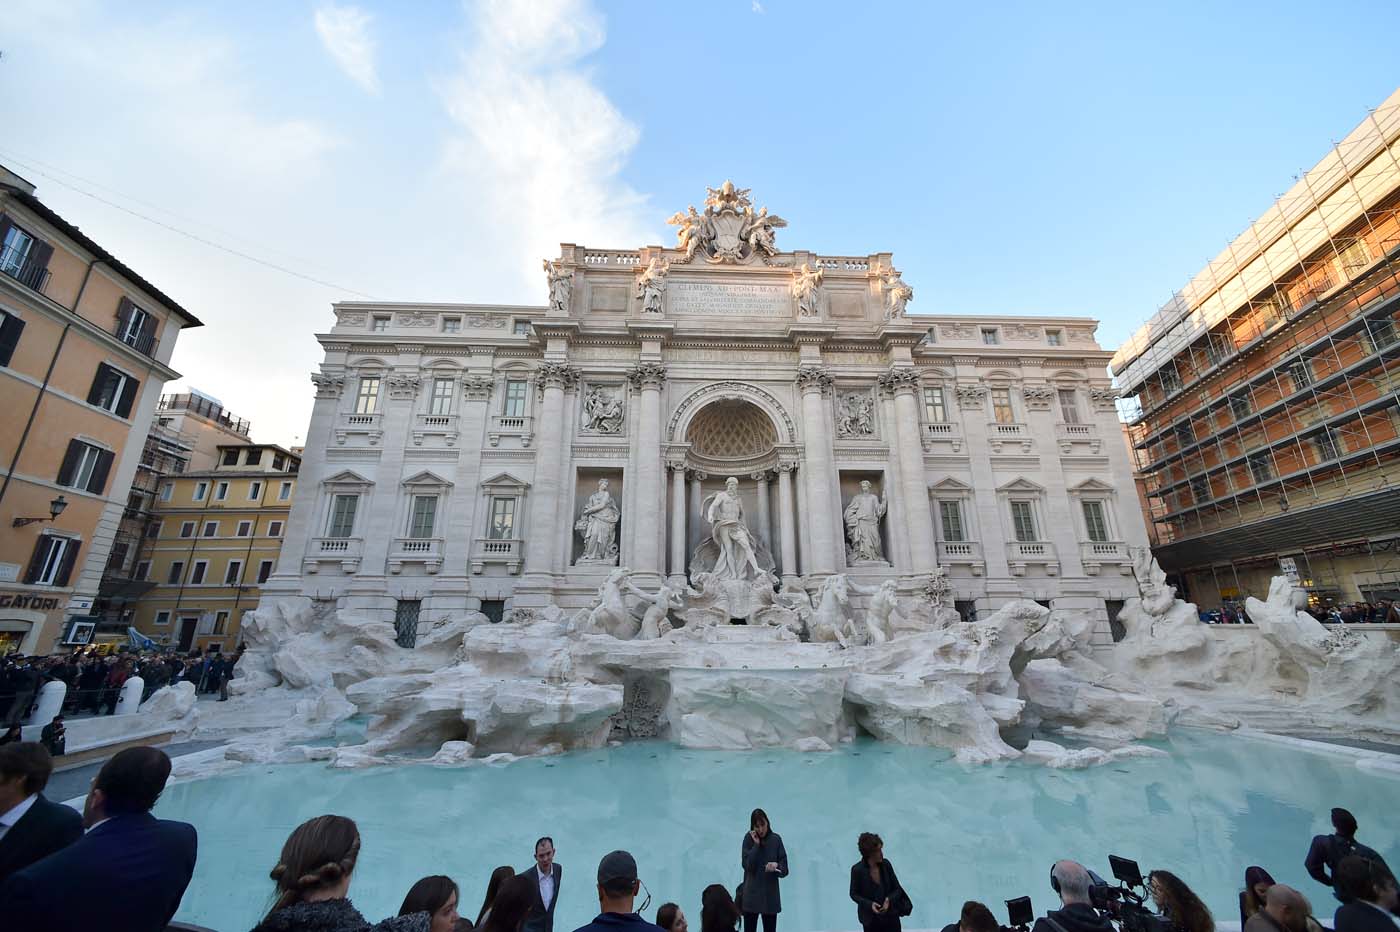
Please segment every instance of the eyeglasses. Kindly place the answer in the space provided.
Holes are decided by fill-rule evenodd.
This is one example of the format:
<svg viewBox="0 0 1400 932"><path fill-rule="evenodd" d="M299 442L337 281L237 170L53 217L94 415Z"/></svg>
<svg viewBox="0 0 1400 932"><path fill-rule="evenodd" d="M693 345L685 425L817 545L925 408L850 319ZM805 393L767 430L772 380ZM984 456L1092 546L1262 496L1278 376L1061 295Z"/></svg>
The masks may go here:
<svg viewBox="0 0 1400 932"><path fill-rule="evenodd" d="M638 880L638 884L641 886L645 896L641 906L635 911L638 913L646 913L652 901L651 895L645 884Z"/></svg>

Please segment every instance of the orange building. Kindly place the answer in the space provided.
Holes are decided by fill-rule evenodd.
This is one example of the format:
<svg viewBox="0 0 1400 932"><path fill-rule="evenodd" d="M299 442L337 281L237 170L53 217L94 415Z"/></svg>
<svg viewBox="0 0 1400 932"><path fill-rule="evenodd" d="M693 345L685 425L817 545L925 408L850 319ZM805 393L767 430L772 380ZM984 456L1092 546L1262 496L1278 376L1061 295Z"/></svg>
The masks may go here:
<svg viewBox="0 0 1400 932"><path fill-rule="evenodd" d="M1400 238L1400 95L1396 92L1200 273L1120 349L1110 364L1128 406L1129 437L1156 557L1203 610L1266 594L1272 575L1293 575L1316 605L1400 598Z"/></svg>
<svg viewBox="0 0 1400 932"><path fill-rule="evenodd" d="M44 654L91 637L90 612L164 383L178 376L168 365L180 329L200 325L198 320L33 195L35 186L0 166L0 465L5 471L0 483L0 650Z"/></svg>

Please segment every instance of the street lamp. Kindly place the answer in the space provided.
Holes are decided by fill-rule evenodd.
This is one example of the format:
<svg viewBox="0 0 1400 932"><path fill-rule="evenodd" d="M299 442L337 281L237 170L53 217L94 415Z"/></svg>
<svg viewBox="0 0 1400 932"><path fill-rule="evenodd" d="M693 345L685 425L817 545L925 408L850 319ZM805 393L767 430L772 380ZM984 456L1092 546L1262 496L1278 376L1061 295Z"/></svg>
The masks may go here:
<svg viewBox="0 0 1400 932"><path fill-rule="evenodd" d="M26 526L30 524L56 520L63 512L68 504L63 495L59 496L50 502L50 516L46 518L42 517L15 517L11 526L18 528Z"/></svg>

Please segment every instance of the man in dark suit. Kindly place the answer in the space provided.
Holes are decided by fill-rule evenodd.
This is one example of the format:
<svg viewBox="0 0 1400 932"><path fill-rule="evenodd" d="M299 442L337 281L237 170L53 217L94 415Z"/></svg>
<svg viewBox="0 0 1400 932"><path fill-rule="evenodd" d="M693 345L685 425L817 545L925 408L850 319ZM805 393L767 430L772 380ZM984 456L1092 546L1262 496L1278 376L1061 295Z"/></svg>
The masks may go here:
<svg viewBox="0 0 1400 932"><path fill-rule="evenodd" d="M1347 856L1356 855L1378 863L1389 873L1389 869L1381 855L1373 849L1357 841L1355 836L1359 826L1354 815L1344 808L1333 808L1330 814L1335 833L1328 835L1318 835L1312 839L1304 865L1309 874L1319 883L1334 887L1334 897L1345 903L1345 898L1336 887L1333 875L1339 862Z"/></svg>
<svg viewBox="0 0 1400 932"><path fill-rule="evenodd" d="M195 828L187 823L158 820L150 813L164 787L172 766L168 755L154 747L137 747L120 751L101 768L85 801L83 821L88 830L80 840L11 876L0 888L5 928L45 930L49 932L156 932L165 928L177 910L195 867L197 842Z"/></svg>
<svg viewBox="0 0 1400 932"><path fill-rule="evenodd" d="M82 836L82 817L77 811L67 806L49 801L42 793L52 772L52 756L42 744L35 742L23 742L0 746L0 883L16 872L71 844Z"/></svg>
<svg viewBox="0 0 1400 932"><path fill-rule="evenodd" d="M522 928L522 932L553 932L553 922L562 876L562 867L554 861L555 849L551 837L543 837L535 844L535 865L520 872L531 879L535 892L534 902Z"/></svg>
<svg viewBox="0 0 1400 932"><path fill-rule="evenodd" d="M1338 932L1394 932L1400 923L1394 917L1400 908L1400 895L1395 878L1384 865L1357 855L1350 855L1341 859L1334 869L1336 892L1344 903L1336 910L1333 928Z"/></svg>

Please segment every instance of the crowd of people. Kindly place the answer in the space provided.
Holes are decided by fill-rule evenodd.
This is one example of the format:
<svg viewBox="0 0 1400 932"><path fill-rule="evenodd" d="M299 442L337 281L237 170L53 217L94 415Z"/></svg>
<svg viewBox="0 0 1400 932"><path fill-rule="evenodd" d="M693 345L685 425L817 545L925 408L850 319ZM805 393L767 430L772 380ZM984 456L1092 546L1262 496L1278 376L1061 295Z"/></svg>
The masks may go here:
<svg viewBox="0 0 1400 932"><path fill-rule="evenodd" d="M141 746L120 751L104 764L92 782L81 813L43 797L54 759L40 742L15 742L0 747L0 927L55 932L161 932L171 922L194 872L197 854L196 828L186 823L156 819L151 813L171 772L171 759L160 749ZM552 932L564 874L549 836L536 841L533 864L519 871L504 865L493 870L474 919L462 913L461 889L443 874L422 878L407 891L397 915L371 925L352 904L350 893L361 851L361 836L353 819L329 814L310 819L291 832L271 870L271 904L252 932ZM1178 876L1160 869L1139 877L1141 896L1129 882L1113 888L1078 862L1063 859L1052 866L1049 881L1061 904L1041 917L1012 918L1018 932L1216 932L1212 912ZM1314 837L1303 864L1311 877L1332 887L1341 904L1332 920L1334 932L1397 932L1400 903L1395 877L1379 853L1356 840L1357 820L1343 808L1332 810L1333 833ZM732 894L724 883L709 884L700 894L700 932L776 931L783 879L789 874L788 852L764 810L754 809L740 847L741 882ZM575 932L690 932L684 910L675 901L661 904L652 923L645 918L651 902L634 857L623 849L604 855L595 873L599 915ZM849 894L863 932L897 932L915 909L876 833L864 832L857 839L858 860L851 866ZM1322 927L1306 897L1295 888L1277 883L1263 867L1250 866L1239 899L1243 932L1318 932ZM942 932L1008 932L985 904L969 900Z"/></svg>
<svg viewBox="0 0 1400 932"><path fill-rule="evenodd" d="M154 650L100 654L91 648L68 653L39 657L10 654L0 658L0 721L7 726L16 725L30 714L45 682L62 681L67 688L63 711L68 714L114 714L123 687L131 676L140 676L143 681L143 701L160 688L179 682L192 682L200 693L217 693L221 699L226 699L228 686L241 653L226 656L219 652L207 654L198 650L182 654L171 650Z"/></svg>
<svg viewBox="0 0 1400 932"><path fill-rule="evenodd" d="M1365 601L1342 604L1310 605L1303 609L1320 622L1331 624L1358 624L1362 623L1381 624L1400 624L1400 603L1382 599L1375 602ZM1243 605L1239 603L1227 602L1216 608L1210 609L1202 608L1198 610L1200 621L1210 624L1248 624L1252 623Z"/></svg>

